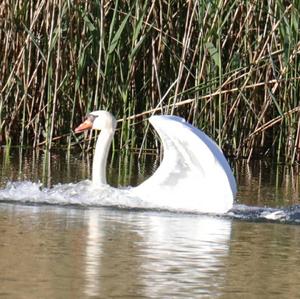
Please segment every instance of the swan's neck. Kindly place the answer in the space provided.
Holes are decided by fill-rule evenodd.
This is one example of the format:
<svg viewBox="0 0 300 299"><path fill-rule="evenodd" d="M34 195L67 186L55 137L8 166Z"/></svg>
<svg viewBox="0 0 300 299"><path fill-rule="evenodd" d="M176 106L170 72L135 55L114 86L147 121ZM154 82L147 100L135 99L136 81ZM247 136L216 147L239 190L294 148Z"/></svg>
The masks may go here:
<svg viewBox="0 0 300 299"><path fill-rule="evenodd" d="M92 179L93 184L96 185L107 184L106 175L106 166L108 154L114 133L114 130L102 130L98 138L96 145L93 162Z"/></svg>

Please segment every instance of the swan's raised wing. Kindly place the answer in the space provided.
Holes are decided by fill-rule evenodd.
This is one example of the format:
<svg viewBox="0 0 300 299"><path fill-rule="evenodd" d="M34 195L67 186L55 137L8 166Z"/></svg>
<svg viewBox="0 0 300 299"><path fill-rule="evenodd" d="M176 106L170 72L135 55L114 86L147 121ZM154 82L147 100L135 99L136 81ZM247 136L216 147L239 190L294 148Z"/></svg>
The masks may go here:
<svg viewBox="0 0 300 299"><path fill-rule="evenodd" d="M209 138L206 134L194 127L181 118L174 116L153 116L149 120L160 136L163 146L164 152L164 156L161 164L157 170L150 178L134 189L134 193L144 199L158 203L162 207L184 210L193 210L206 213L226 213L232 206L236 191L236 182L227 161L222 152L213 140Z"/></svg>

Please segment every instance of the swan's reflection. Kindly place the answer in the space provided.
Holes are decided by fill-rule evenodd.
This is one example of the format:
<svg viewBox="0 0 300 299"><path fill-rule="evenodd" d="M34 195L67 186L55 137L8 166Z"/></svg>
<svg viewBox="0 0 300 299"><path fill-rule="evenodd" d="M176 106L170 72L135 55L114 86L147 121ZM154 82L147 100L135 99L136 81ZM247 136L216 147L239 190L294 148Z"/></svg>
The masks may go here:
<svg viewBox="0 0 300 299"><path fill-rule="evenodd" d="M95 210L88 210L87 213L87 223L88 231L87 229L86 250L86 259L85 263L86 283L85 293L89 296L95 296L99 294L99 282L100 284L99 275L101 258L101 254L102 234L100 223L99 213Z"/></svg>
<svg viewBox="0 0 300 299"><path fill-rule="evenodd" d="M172 297L180 294L209 295L213 297L218 294L218 290L223 286L222 283L225 275L224 270L224 261L228 254L231 229L231 221L229 220L203 216L186 216L168 218L164 217L151 217L149 220L149 230L145 235L145 253L147 257L144 267L145 271L146 296L163 296Z"/></svg>
<svg viewBox="0 0 300 299"><path fill-rule="evenodd" d="M159 213L144 213L140 212L91 210L87 212L87 232L85 270L86 280L85 293L90 296L123 296L169 297L187 292L196 295L204 294L213 296L217 295L224 282L224 264L228 254L231 226L231 220L205 216Z"/></svg>

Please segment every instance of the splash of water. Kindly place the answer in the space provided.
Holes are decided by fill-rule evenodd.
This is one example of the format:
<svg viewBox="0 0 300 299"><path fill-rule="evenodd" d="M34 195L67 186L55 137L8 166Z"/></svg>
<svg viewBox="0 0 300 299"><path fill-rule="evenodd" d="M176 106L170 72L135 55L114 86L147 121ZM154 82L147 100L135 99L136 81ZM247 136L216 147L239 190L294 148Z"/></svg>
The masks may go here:
<svg viewBox="0 0 300 299"><path fill-rule="evenodd" d="M95 187L90 180L85 180L77 183L58 184L50 188L43 187L42 184L28 181L14 182L9 182L4 189L0 190L0 201L36 204L74 205L85 207L95 207L99 206L104 207L110 207L160 210L182 212L186 212L199 213L201 210L197 208L196 202L198 194L188 194L183 200L162 194L156 193L155 197L151 199L135 192L135 188L114 188L108 185L104 185Z"/></svg>
<svg viewBox="0 0 300 299"><path fill-rule="evenodd" d="M235 204L231 210L226 214L234 219L238 219L250 221L256 221L256 222L260 221L264 222L268 221L272 222L300 224L300 205L295 205L284 208L257 207L253 207L244 205Z"/></svg>
<svg viewBox="0 0 300 299"><path fill-rule="evenodd" d="M105 185L98 187L94 187L89 179L76 183L58 184L50 188L43 187L41 183L27 181L13 182L8 182L5 188L0 190L0 202L11 202L27 204L46 204L67 206L72 205L76 205L82 207L112 207L130 209L146 209L179 212L197 213L197 209L193 205L189 207L189 200L193 202L194 198L187 197L182 200L183 204L179 206L177 202L172 203L172 198L158 198L154 201L149 201L137 196L132 193L130 188L118 189ZM251 221L267 221L300 224L300 205L296 205L285 208L256 207L236 204L233 207L225 216L230 218Z"/></svg>
<svg viewBox="0 0 300 299"><path fill-rule="evenodd" d="M8 182L5 188L0 191L0 201L4 201L24 203L37 204L69 205L76 205L84 207L93 206L102 206L133 207L138 207L141 205L140 200L130 197L127 189L116 189L107 185L105 185L98 187L94 187L89 179L76 183L58 184L50 188L43 187L41 183L27 181L13 182Z"/></svg>

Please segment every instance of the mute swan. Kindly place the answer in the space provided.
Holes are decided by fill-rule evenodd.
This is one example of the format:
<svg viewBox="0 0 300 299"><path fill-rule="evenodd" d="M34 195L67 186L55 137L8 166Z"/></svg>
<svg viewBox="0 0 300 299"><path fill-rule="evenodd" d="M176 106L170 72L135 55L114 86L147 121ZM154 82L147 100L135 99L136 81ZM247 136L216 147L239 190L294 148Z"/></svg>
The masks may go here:
<svg viewBox="0 0 300 299"><path fill-rule="evenodd" d="M164 155L162 163L153 175L144 182L138 186L130 189L131 194L151 203L166 203L167 206L171 205L175 208L181 208L206 213L225 213L232 207L234 198L236 194L236 182L229 165L222 152L213 140L201 131L188 123L182 118L175 116L164 115L162 116L152 116L149 120L159 134L163 145ZM116 126L116 120L110 112L100 110L92 112L87 116L86 120L75 129L76 134L89 129L101 130L96 145L93 162L92 177L92 181L93 185L107 184L106 175L106 163L109 150Z"/></svg>

